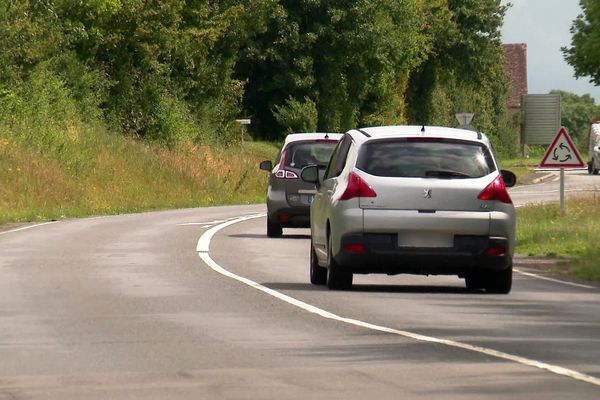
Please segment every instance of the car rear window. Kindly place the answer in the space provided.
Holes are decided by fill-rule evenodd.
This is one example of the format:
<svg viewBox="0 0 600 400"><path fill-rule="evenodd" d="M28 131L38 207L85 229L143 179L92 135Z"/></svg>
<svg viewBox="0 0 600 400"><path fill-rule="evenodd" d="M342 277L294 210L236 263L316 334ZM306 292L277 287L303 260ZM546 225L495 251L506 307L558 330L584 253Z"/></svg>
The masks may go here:
<svg viewBox="0 0 600 400"><path fill-rule="evenodd" d="M422 138L405 138L403 139L372 141L362 145L357 162L357 168L372 175L390 177L409 177L450 179L475 178L487 175L496 169L491 153L485 145L479 143L457 140Z"/></svg>
<svg viewBox="0 0 600 400"><path fill-rule="evenodd" d="M336 140L321 140L317 141L308 141L296 142L289 144L285 152L286 155L285 166L293 168L301 169L309 165L317 165L326 166L338 141Z"/></svg>

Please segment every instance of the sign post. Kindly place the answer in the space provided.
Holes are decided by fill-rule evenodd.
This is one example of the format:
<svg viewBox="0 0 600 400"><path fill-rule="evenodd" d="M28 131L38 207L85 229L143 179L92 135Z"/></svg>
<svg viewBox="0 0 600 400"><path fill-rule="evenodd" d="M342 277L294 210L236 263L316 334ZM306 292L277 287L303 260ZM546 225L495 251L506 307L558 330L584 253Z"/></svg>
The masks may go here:
<svg viewBox="0 0 600 400"><path fill-rule="evenodd" d="M560 168L560 213L563 217L565 213L565 208L564 181L565 179L564 168L583 168L585 165L576 147L573 143L567 131L564 127L561 127L547 150L540 164L541 168Z"/></svg>
<svg viewBox="0 0 600 400"><path fill-rule="evenodd" d="M240 124L242 130L241 135L241 147L243 151L244 143L244 139L246 128L246 126L251 124L251 119L236 119L236 122Z"/></svg>

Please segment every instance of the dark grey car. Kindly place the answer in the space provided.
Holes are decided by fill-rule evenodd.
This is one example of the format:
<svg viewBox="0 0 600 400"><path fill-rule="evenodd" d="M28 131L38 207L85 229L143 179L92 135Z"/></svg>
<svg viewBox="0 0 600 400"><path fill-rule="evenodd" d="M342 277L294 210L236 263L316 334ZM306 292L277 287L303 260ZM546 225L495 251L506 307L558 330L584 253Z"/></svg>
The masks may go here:
<svg viewBox="0 0 600 400"><path fill-rule="evenodd" d="M310 205L316 190L315 185L301 180L300 175L302 168L313 164L323 168L328 164L330 156L342 135L330 133L300 133L287 136L274 164L269 160L261 162L260 169L270 172L267 194L267 207L268 211L267 224L267 237L281 237L284 228L298 228L310 226Z"/></svg>

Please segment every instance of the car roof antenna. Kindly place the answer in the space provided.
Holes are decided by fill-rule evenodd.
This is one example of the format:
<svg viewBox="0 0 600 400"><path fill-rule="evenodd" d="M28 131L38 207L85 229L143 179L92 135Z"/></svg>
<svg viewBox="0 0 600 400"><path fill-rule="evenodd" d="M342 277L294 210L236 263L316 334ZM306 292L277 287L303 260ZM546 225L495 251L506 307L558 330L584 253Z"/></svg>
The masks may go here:
<svg viewBox="0 0 600 400"><path fill-rule="evenodd" d="M328 139L329 139L329 137L328 133L325 133L325 137L323 138Z"/></svg>
<svg viewBox="0 0 600 400"><path fill-rule="evenodd" d="M423 125L421 129L421 132L424 137L425 134L425 126Z"/></svg>

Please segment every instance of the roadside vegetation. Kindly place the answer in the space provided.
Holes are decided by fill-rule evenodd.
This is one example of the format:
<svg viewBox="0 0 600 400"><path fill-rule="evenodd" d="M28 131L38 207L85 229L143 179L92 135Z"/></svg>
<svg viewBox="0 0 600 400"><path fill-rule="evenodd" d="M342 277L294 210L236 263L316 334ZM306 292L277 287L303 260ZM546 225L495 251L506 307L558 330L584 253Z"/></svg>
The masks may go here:
<svg viewBox="0 0 600 400"><path fill-rule="evenodd" d="M533 256L543 256L564 258L564 267L555 272L566 272L583 279L600 281L600 247L597 240L600 234L600 195L588 198L569 199L566 203L566 216L560 217L560 208L559 204L534 205L517 209L517 252Z"/></svg>
<svg viewBox="0 0 600 400"><path fill-rule="evenodd" d="M180 146L174 149L109 133L101 128L86 127L70 129L70 135L40 150L26 138L16 137L0 126L0 169L2 173L0 189L0 223L57 220L67 218L154 210L229 204L244 204L264 201L266 175L258 171L258 163L264 159L273 159L278 147L269 144L246 142L242 150L241 145L225 147L196 145Z"/></svg>

